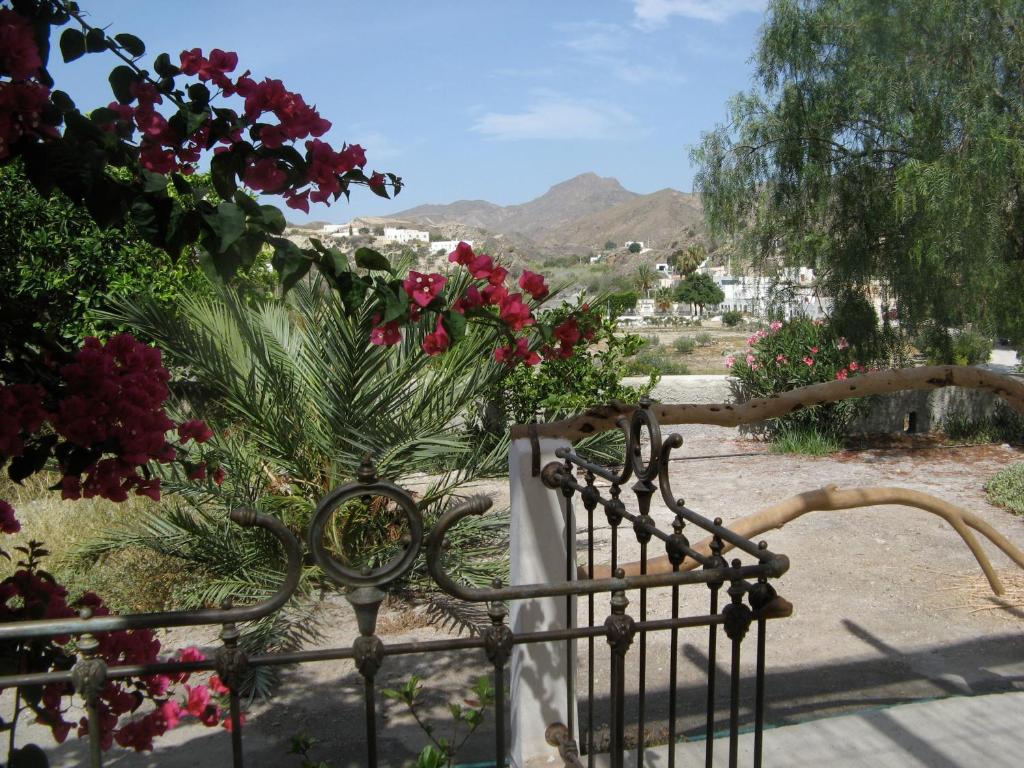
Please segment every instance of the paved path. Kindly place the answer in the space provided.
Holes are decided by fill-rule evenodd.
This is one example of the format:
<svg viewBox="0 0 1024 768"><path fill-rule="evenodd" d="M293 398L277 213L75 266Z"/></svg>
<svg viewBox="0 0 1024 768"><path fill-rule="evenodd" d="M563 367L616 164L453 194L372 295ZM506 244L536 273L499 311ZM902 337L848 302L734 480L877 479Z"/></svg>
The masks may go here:
<svg viewBox="0 0 1024 768"><path fill-rule="evenodd" d="M875 768L1017 768L1024 763L1024 691L971 697L954 697L834 717L766 730L764 738L764 768L849 768L864 766ZM704 765L704 742L691 742L677 746L676 765L681 766ZM752 765L753 733L746 733L739 740L739 765ZM667 747L647 750L645 765L649 768L667 766ZM717 739L714 766L728 765L728 739ZM596 761L601 768L608 766L607 755ZM636 766L634 756L626 766Z"/></svg>

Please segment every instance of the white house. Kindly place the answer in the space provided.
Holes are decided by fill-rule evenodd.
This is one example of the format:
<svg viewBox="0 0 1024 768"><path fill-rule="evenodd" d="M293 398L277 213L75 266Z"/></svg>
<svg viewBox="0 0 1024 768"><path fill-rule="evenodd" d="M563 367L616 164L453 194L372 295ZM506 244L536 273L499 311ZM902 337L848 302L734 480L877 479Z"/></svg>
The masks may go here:
<svg viewBox="0 0 1024 768"><path fill-rule="evenodd" d="M429 232L422 230L394 228L392 227L384 227L383 243L406 244L417 242L429 243Z"/></svg>
<svg viewBox="0 0 1024 768"><path fill-rule="evenodd" d="M649 317L654 315L656 310L656 304L654 299L646 298L642 298L637 300L636 309L637 314L642 317Z"/></svg>
<svg viewBox="0 0 1024 768"><path fill-rule="evenodd" d="M442 252L446 255L450 253L456 249L460 242L466 242L471 248L474 244L474 241L470 240L442 240L432 242L429 244L431 252L434 253Z"/></svg>

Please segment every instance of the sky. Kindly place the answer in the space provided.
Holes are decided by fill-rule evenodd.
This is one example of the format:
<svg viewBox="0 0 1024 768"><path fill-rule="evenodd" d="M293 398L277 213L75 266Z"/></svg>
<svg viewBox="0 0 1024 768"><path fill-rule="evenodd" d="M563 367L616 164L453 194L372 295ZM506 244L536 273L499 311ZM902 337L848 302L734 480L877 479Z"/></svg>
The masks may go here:
<svg viewBox="0 0 1024 768"><path fill-rule="evenodd" d="M325 138L335 145L358 143L366 149L369 170L391 171L403 177L406 187L394 202L355 187L351 201L312 206L309 217L288 209L288 219L344 222L355 216L384 215L421 204L480 198L503 205L525 202L544 193L551 185L588 171L618 179L627 189L645 194L669 187L691 192L693 172L687 153L703 133L723 120L728 98L752 85L752 55L764 16L765 0L386 0L229 1L81 0L93 24L140 36L147 44L146 63L165 50L175 62L182 49L217 47L239 53L239 70L250 69L256 78L274 77L301 94L334 124ZM105 77L116 62L110 55L90 55L64 66L56 55L50 63L57 87L69 92L81 109L104 105L112 99Z"/></svg>

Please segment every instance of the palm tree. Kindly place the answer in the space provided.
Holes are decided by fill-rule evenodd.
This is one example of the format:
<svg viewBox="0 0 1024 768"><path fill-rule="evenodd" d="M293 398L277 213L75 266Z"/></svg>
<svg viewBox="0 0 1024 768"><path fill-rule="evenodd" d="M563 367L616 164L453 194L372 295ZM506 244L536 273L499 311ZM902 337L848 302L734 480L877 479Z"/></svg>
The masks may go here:
<svg viewBox="0 0 1024 768"><path fill-rule="evenodd" d="M633 277L633 282L636 290L646 296L654 286L657 280L656 274L653 268L649 264L643 263L636 268Z"/></svg>
<svg viewBox="0 0 1024 768"><path fill-rule="evenodd" d="M655 303L657 311L662 312L668 312L671 310L674 299L674 295L672 290L668 288L659 288L655 293Z"/></svg>
<svg viewBox="0 0 1024 768"><path fill-rule="evenodd" d="M175 494L170 513L145 519L131 528L116 530L88 548L83 555L93 557L129 546L142 546L184 561L191 576L183 586L182 597L187 606L216 604L227 597L246 602L270 594L282 580L283 559L275 544L227 523L226 512L243 505L276 515L298 534L304 535L317 501L329 490L353 478L364 454L374 457L379 476L412 488L428 525L463 484L500 469L507 454L507 439L479 441L460 425L468 408L507 374L492 358L497 331L475 327L446 354L432 359L420 350L423 331L410 330L402 342L390 348L368 343L373 317L368 301L354 313L345 308L342 295L314 279L294 287L286 299L251 303L230 289L184 299L176 316L148 297L120 300L104 315L155 341L173 362L186 366L196 386L186 402L179 403L180 415L205 419L218 435L203 448L213 450L228 472L223 485L189 482L179 474L165 477L165 487ZM466 534L450 551L447 569L471 583L485 585L503 573L504 517L490 514L452 532ZM389 559L401 534L392 510L370 505L352 510L334 532L337 554L355 564ZM251 629L244 641L249 649L293 647L315 630L313 593L320 573L310 566L295 604ZM465 619L451 603L434 594L433 607L450 617ZM405 586L417 590L427 582L416 570ZM265 692L270 681L261 677L254 683Z"/></svg>

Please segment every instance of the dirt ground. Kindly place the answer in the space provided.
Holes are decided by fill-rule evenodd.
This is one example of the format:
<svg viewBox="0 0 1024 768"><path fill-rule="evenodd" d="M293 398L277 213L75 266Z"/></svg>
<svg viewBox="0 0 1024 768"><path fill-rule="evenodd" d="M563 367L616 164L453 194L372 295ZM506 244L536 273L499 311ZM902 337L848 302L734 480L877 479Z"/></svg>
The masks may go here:
<svg viewBox="0 0 1024 768"><path fill-rule="evenodd" d="M776 587L796 607L793 617L770 623L767 639L767 722L777 725L928 698L1024 690L1024 574L993 547L985 547L1016 593L1001 601L990 596L969 551L945 522L925 512L895 506L853 511L814 513L764 537L773 551L787 554L793 566ZM834 483L844 488L871 485L901 486L929 492L975 512L1024 548L1024 520L987 504L982 485L998 470L1024 458L1019 449L998 446L944 447L924 441L846 452L827 458L777 456L728 428L684 427L684 445L672 467L673 491L698 512L730 521L796 493ZM299 766L299 759L287 753L290 737L305 730L319 740L311 755L334 768L363 765L361 683L350 662L314 663L286 671L279 697L250 709L244 735L247 766ZM443 708L489 669L481 651L387 659L378 679L380 686L393 686L414 673L424 678L429 716L443 723ZM228 734L191 726L175 730L150 756L110 752L109 766L229 764ZM706 628L680 633L680 707L683 732L692 736L699 730L705 678ZM380 750L389 765L408 765L425 740L401 706L386 700L380 706ZM664 731L668 697L668 632L648 635L647 717L650 734ZM416 609L399 605L386 608L380 620L385 643L442 636ZM347 646L356 634L352 612L343 599L325 604L322 647ZM460 754L460 763L486 760L493 734L490 718ZM599 663L594 672L597 729L607 720L607 665ZM84 764L84 745L76 740L49 751L55 767ZM699 586L683 597L684 610L706 612L707 589ZM212 633L188 636L178 633L168 638L168 646L213 642ZM635 718L637 670L629 671L627 719ZM595 532L599 552L606 557L611 533L602 519ZM637 546L628 528L619 535L625 559L634 557ZM651 594L650 616L664 616L668 598ZM498 508L506 502L504 486L493 484L479 488L494 495ZM656 499L653 516L665 528L670 520ZM743 718L748 718L753 691L745 686ZM606 600L597 600L598 623L607 614ZM578 670L583 693L589 674L584 665ZM45 734L23 734L47 745ZM639 609L634 595L630 595L632 615ZM580 618L585 620L585 601L579 601ZM580 529L578 543L585 546L586 532ZM586 644L580 643L581 660L586 660Z"/></svg>

